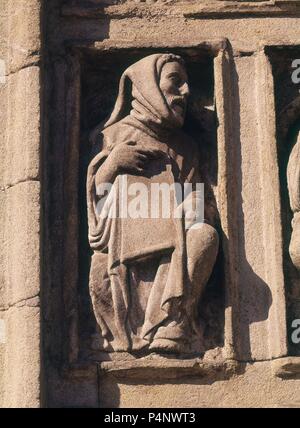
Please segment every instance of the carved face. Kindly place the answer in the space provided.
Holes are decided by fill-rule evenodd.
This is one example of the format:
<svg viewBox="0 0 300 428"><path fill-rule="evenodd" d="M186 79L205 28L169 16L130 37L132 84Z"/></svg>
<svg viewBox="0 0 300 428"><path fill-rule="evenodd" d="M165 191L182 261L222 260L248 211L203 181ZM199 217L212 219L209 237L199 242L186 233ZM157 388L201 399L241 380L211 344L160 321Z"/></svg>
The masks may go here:
<svg viewBox="0 0 300 428"><path fill-rule="evenodd" d="M162 69L160 81L159 85L164 96L168 104L174 115L175 121L175 125L178 127L182 127L184 123L187 105L187 101L189 94L188 77L185 69L183 65L178 62L169 62L164 65Z"/></svg>

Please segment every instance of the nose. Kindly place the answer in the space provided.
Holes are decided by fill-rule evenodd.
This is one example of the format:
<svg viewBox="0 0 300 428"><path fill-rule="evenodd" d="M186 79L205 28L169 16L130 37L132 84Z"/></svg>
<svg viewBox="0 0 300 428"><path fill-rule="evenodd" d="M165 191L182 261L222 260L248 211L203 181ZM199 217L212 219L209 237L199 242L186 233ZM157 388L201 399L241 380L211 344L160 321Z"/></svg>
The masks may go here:
<svg viewBox="0 0 300 428"><path fill-rule="evenodd" d="M187 82L183 84L180 91L183 96L188 97L190 93L190 91L188 83Z"/></svg>

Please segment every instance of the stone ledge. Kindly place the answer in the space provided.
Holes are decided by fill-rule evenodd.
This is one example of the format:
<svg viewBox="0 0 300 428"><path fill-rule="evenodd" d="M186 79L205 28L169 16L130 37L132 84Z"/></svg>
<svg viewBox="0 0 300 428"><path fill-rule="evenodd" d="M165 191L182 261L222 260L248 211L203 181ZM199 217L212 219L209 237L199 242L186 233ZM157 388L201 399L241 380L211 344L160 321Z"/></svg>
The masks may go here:
<svg viewBox="0 0 300 428"><path fill-rule="evenodd" d="M272 368L273 374L277 377L284 379L300 379L300 357L287 357L278 359L272 361Z"/></svg>
<svg viewBox="0 0 300 428"><path fill-rule="evenodd" d="M227 3L223 2L218 6L215 4L206 4L192 7L184 13L184 17L194 19L199 19L212 18L216 19L221 18L252 18L275 17L279 17L300 16L300 1L289 1L281 0L271 2L267 1L251 3L252 2L229 2Z"/></svg>
<svg viewBox="0 0 300 428"><path fill-rule="evenodd" d="M126 361L104 362L98 364L99 374L110 374L119 379L134 380L138 381L143 380L155 380L162 381L190 377L198 378L209 377L213 377L221 379L226 379L235 374L240 373L244 365L234 360L228 360L220 362L204 362L198 359L184 360L180 360L164 358L146 358L142 359Z"/></svg>
<svg viewBox="0 0 300 428"><path fill-rule="evenodd" d="M300 4L299 0L256 1L218 1L197 2L193 1L167 4L156 3L152 4L138 3L128 3L117 5L112 5L104 4L88 6L78 5L76 6L66 5L62 7L61 12L63 17L70 17L94 19L106 17L113 19L138 18L148 18L166 15L177 17L183 17L192 19L219 18L271 17L300 16Z"/></svg>
<svg viewBox="0 0 300 428"><path fill-rule="evenodd" d="M227 380L233 376L243 374L250 362L243 362L229 359L222 361L205 361L198 358L180 360L158 356L153 356L137 359L96 362L90 362L74 364L63 368L63 374L65 378L79 379L86 378L93 378L97 375L97 371L100 376L108 374L120 380L137 381L165 381L186 378L213 378L216 380ZM300 379L300 357L284 357L273 360L265 361L252 361L251 364L269 363L274 376L283 379Z"/></svg>
<svg viewBox="0 0 300 428"><path fill-rule="evenodd" d="M118 39L99 41L72 41L74 40L69 41L64 45L71 51L77 52L80 51L87 53L118 53L121 51L137 52L138 50L149 51L149 55L152 49L171 49L176 48L177 50L184 50L188 51L194 55L197 54L206 54L212 57L217 56L219 52L230 48L229 40L225 38L212 38L210 39L201 39L193 41L188 39L178 42L169 39L167 40L156 39L151 41L142 39L132 41L116 40Z"/></svg>

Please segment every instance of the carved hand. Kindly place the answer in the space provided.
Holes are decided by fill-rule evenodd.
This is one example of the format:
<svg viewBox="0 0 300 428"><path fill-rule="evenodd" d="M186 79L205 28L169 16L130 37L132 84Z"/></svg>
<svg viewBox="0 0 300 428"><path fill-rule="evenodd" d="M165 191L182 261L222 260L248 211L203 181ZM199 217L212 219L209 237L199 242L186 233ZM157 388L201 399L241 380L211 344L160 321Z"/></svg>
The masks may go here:
<svg viewBox="0 0 300 428"><path fill-rule="evenodd" d="M142 174L146 166L149 161L160 157L164 155L164 152L152 145L145 146L132 141L130 141L117 145L112 151L107 160L109 163L111 168L115 168L118 173L125 173Z"/></svg>

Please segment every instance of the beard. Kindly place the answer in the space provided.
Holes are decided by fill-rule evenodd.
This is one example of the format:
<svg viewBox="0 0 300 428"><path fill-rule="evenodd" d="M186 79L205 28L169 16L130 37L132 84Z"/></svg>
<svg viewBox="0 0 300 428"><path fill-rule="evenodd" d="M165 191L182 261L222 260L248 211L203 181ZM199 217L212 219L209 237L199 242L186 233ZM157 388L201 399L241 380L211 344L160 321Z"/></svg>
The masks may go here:
<svg viewBox="0 0 300 428"><path fill-rule="evenodd" d="M179 128L183 126L185 119L186 113L187 101L185 97L179 96L167 95L166 93L165 97L169 107L173 114L174 118L175 126Z"/></svg>

